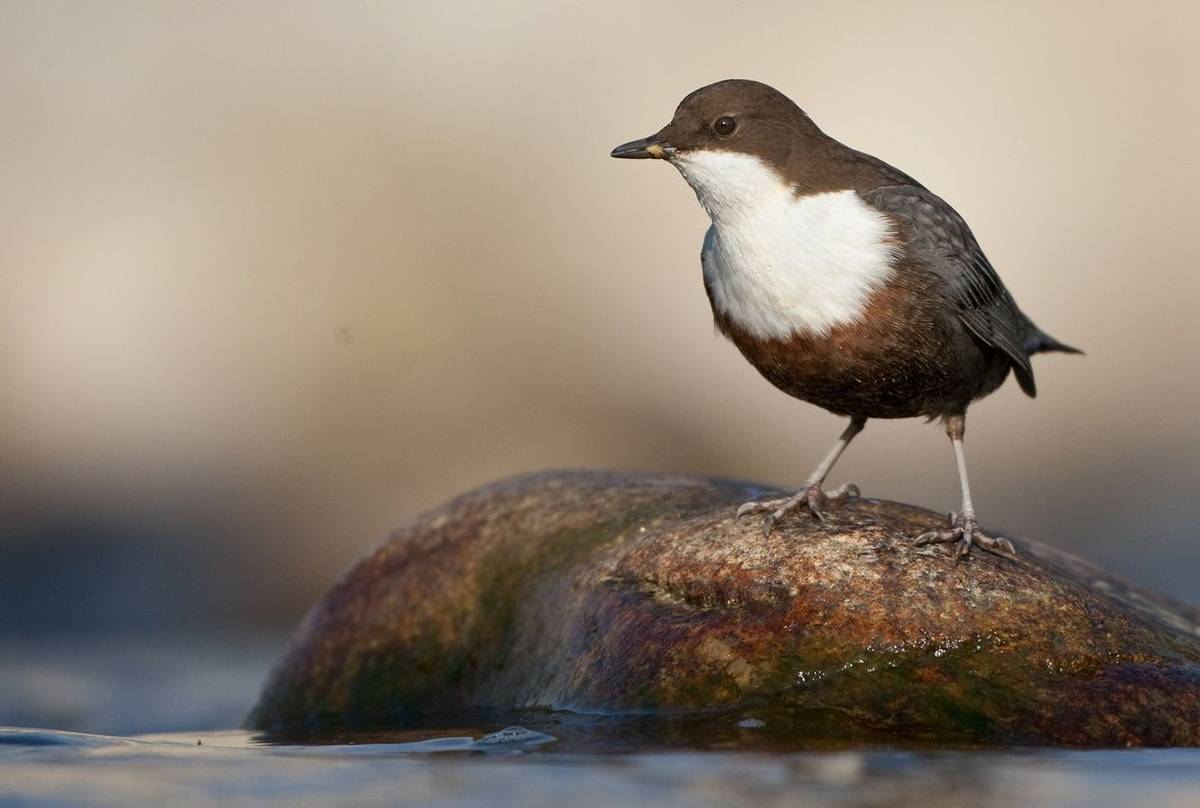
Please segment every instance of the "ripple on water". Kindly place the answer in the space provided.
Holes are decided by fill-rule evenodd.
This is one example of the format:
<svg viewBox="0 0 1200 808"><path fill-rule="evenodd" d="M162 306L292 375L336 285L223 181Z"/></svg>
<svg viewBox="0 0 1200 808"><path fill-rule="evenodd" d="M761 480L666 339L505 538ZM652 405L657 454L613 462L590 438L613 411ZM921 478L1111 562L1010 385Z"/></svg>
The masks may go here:
<svg viewBox="0 0 1200 808"><path fill-rule="evenodd" d="M322 745L269 745L258 742L255 733L239 731L215 733L168 733L128 738L34 728L0 727L0 756L7 751L54 748L82 750L101 750L124 749L139 753L158 751L171 753L194 748L204 751L223 750L256 750L262 754L278 756L311 755L323 756L385 754L389 756L411 754L416 755L443 752L466 752L521 751L538 747L557 740L555 736L517 726L510 726L477 738L466 736L441 737L405 742L328 744Z"/></svg>
<svg viewBox="0 0 1200 808"><path fill-rule="evenodd" d="M489 734L336 745L265 745L250 732L178 733L127 738L37 729L0 728L0 804L110 806L185 804L202 806L308 804L513 806L570 802L572 808L641 803L669 806L806 803L811 805L902 804L994 806L1016 804L1079 806L1132 803L1192 806L1200 783L1200 750L1064 751L1060 750L926 751L870 750L768 754L658 749L614 756L562 752L555 736L514 725ZM747 719L740 728L756 727L760 720Z"/></svg>
<svg viewBox="0 0 1200 808"><path fill-rule="evenodd" d="M116 746L131 743L128 739L63 731L28 728L14 728L0 727L0 747L18 748L27 747L39 748L52 747L80 748L84 749Z"/></svg>

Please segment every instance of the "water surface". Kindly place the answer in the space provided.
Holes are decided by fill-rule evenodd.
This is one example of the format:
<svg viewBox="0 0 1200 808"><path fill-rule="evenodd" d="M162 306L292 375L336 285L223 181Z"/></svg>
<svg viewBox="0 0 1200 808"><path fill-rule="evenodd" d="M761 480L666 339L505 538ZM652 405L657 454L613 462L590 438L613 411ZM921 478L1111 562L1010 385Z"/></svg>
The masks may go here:
<svg viewBox="0 0 1200 808"><path fill-rule="evenodd" d="M519 717L523 726L506 728L498 716L474 723L447 721L444 726L341 737L333 743L264 742L251 733L233 729L252 701L282 638L97 638L62 641L0 641L0 725L0 741L0 806L210 805L552 805L556 808L653 803L670 806L737 805L1127 805L1200 805L1200 750L1004 750L823 746L800 752L772 752L770 720L731 721L718 732L693 732L687 720L659 721L643 717L598 717L533 712ZM706 717L705 727L722 726L720 715Z"/></svg>

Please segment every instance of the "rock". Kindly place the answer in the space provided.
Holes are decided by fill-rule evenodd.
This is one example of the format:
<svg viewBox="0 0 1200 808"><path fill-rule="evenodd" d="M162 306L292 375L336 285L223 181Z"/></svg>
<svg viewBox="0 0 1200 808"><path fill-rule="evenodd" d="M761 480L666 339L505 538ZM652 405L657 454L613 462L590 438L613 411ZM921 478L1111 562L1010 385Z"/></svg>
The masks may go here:
<svg viewBox="0 0 1200 808"><path fill-rule="evenodd" d="M1130 586L1073 557L1030 541L1016 540L1018 562L977 551L957 562L950 546L914 549L908 540L946 517L912 506L863 498L828 514L828 519L790 518L764 539L757 519L733 520L737 503L773 492L724 480L596 472L552 472L512 479L479 489L417 519L349 571L307 616L247 722L253 729L326 731L411 726L428 716L480 708L545 708L589 713L638 712L666 716L716 716L729 731L779 740L1096 745L1200 745L1200 612Z"/></svg>

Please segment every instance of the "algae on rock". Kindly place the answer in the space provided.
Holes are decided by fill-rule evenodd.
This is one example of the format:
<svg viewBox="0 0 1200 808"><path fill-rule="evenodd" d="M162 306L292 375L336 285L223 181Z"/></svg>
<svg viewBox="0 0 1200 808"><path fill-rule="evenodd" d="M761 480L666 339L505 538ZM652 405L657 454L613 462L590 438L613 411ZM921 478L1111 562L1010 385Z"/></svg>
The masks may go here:
<svg viewBox="0 0 1200 808"><path fill-rule="evenodd" d="M735 505L764 490L724 480L601 472L551 472L508 480L471 492L411 523L347 573L307 616L290 649L274 670L248 722L254 728L282 731L304 727L316 732L404 727L431 715L464 710L541 708L582 712L646 711L663 715L718 710L729 727L741 718L764 720L776 741L879 739L916 742L1080 745L1200 745L1200 623L1195 609L1129 586L1080 560L1033 542L1017 540L1017 562L980 552L959 563L948 548L913 548L909 540L943 517L908 505L862 498L828 514L827 522L790 518L765 538L755 520L734 521Z"/></svg>

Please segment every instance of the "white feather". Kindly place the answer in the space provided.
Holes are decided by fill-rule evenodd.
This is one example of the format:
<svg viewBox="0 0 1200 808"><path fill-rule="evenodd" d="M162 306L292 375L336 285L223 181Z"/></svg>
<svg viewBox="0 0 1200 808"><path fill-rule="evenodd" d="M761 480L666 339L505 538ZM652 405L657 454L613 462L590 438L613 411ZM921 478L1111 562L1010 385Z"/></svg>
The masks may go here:
<svg viewBox="0 0 1200 808"><path fill-rule="evenodd" d="M716 308L742 329L763 339L787 339L794 335L826 336L833 327L860 320L871 294L887 282L893 270L894 250L888 217L868 206L853 190L798 196L777 172L752 155L723 151L678 152L672 161L695 192L712 221L702 252L702 268Z"/></svg>

